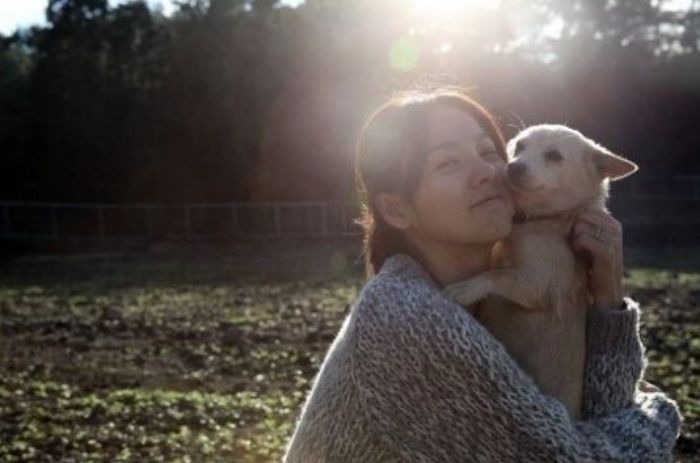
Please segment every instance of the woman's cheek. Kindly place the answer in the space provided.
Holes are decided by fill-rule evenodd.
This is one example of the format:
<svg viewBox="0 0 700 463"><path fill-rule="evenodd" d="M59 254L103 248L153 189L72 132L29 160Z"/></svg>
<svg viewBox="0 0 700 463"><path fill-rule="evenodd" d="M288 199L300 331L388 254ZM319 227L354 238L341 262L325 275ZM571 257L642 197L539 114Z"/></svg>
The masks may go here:
<svg viewBox="0 0 700 463"><path fill-rule="evenodd" d="M463 176L456 175L441 184L441 188L440 192L444 206L443 211L443 222L445 229L451 235L447 238L456 239L471 239L477 230L479 219L470 208L470 203L474 200L471 196L469 192L465 190L465 182Z"/></svg>
<svg viewBox="0 0 700 463"><path fill-rule="evenodd" d="M463 176L453 175L436 175L427 179L420 188L417 197L417 204L420 216L421 228L431 236L442 240L470 242L490 242L496 239L500 239L510 234L514 209L510 197L502 207L493 209L470 209L469 204L474 201L472 192L466 189Z"/></svg>
<svg viewBox="0 0 700 463"><path fill-rule="evenodd" d="M470 219L469 198L465 197L463 176L442 174L437 173L428 178L419 188L416 197L416 204L418 208L423 226L431 235L446 238L452 238L456 236L464 237L465 231L468 235L474 221Z"/></svg>
<svg viewBox="0 0 700 463"><path fill-rule="evenodd" d="M439 175L433 175L420 188L416 197L419 209L423 211L424 215L429 215L434 214L439 215L447 213L452 214L454 209L459 208L459 199L454 187L448 180Z"/></svg>
<svg viewBox="0 0 700 463"><path fill-rule="evenodd" d="M468 192L465 191L465 182L463 176L456 173L452 175L447 175L439 179L441 181L436 181L433 189L435 196L439 198L439 202L455 213L465 214L468 210L470 200Z"/></svg>
<svg viewBox="0 0 700 463"><path fill-rule="evenodd" d="M489 224L490 228L491 238L496 239L501 239L509 235L512 230L512 221L514 210L511 204L507 204L503 209L502 213L493 217Z"/></svg>
<svg viewBox="0 0 700 463"><path fill-rule="evenodd" d="M466 215L458 215L446 210L430 225L432 231L431 235L441 240L453 242L469 242L473 240L475 236L474 223Z"/></svg>
<svg viewBox="0 0 700 463"><path fill-rule="evenodd" d="M422 205L419 215L420 227L426 233L435 239L442 240L468 240L474 234L472 229L474 224L469 215L466 208L448 199L443 197L439 199L436 196L433 201L427 202Z"/></svg>

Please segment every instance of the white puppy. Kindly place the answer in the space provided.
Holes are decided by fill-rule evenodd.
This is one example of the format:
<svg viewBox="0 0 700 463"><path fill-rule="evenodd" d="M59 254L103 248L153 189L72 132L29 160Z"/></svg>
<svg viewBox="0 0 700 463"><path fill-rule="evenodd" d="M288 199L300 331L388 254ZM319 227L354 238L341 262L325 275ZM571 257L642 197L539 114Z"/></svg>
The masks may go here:
<svg viewBox="0 0 700 463"><path fill-rule="evenodd" d="M569 242L572 227L577 214L591 207L605 209L609 181L623 178L637 171L637 165L609 151L577 131L562 125L537 125L525 129L507 143L509 160L504 176L512 191L515 204L524 220L514 224L512 234L495 249L495 269L445 288L443 294L467 307L489 295L474 314L505 347L510 354L535 381L543 392L560 400L567 408L571 417L579 417L581 407L585 350L585 330L586 310L591 301L587 285L587 265L574 255Z"/></svg>

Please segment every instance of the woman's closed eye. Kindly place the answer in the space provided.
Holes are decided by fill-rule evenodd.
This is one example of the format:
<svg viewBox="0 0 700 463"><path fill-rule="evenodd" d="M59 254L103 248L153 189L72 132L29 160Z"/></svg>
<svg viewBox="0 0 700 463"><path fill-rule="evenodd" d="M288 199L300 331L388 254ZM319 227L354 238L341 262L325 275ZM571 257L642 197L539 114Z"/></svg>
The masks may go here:
<svg viewBox="0 0 700 463"><path fill-rule="evenodd" d="M449 169L447 168L452 168L460 164L461 160L456 156L455 156L448 158L438 163L437 168L438 170Z"/></svg>

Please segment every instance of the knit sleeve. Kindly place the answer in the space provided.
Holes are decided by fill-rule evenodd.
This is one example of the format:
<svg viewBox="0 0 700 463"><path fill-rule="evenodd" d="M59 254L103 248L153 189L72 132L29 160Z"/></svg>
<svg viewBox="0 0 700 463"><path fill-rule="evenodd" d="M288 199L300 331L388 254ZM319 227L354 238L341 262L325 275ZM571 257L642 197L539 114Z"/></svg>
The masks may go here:
<svg viewBox="0 0 700 463"><path fill-rule="evenodd" d="M358 406L378 435L408 462L487 461L564 461L568 462L621 461L650 462L668 461L680 426L680 417L676 404L662 393L639 393L631 406L604 417L586 421L571 421L564 406L555 399L541 394L532 379L521 370L498 341L469 314L458 305L444 298L436 291L419 289L402 281L388 279L363 293L357 308L357 321L352 358L351 374L359 393Z"/></svg>
<svg viewBox="0 0 700 463"><path fill-rule="evenodd" d="M590 310L587 316L586 367L584 375L582 417L588 419L603 416L632 404L637 384L641 378L646 365L643 346L639 336L639 306L633 299L625 298L625 307L621 310Z"/></svg>

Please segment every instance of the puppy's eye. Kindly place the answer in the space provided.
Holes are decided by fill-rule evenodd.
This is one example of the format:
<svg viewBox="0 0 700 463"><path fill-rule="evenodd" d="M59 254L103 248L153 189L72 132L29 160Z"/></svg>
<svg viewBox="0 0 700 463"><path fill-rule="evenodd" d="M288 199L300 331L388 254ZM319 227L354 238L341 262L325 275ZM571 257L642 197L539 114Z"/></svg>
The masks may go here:
<svg viewBox="0 0 700 463"><path fill-rule="evenodd" d="M555 149L544 152L544 156L545 160L549 161L556 162L563 160L563 157L559 151Z"/></svg>
<svg viewBox="0 0 700 463"><path fill-rule="evenodd" d="M515 152L514 152L516 155L523 151L525 148L525 143L521 140L517 142L515 148Z"/></svg>

